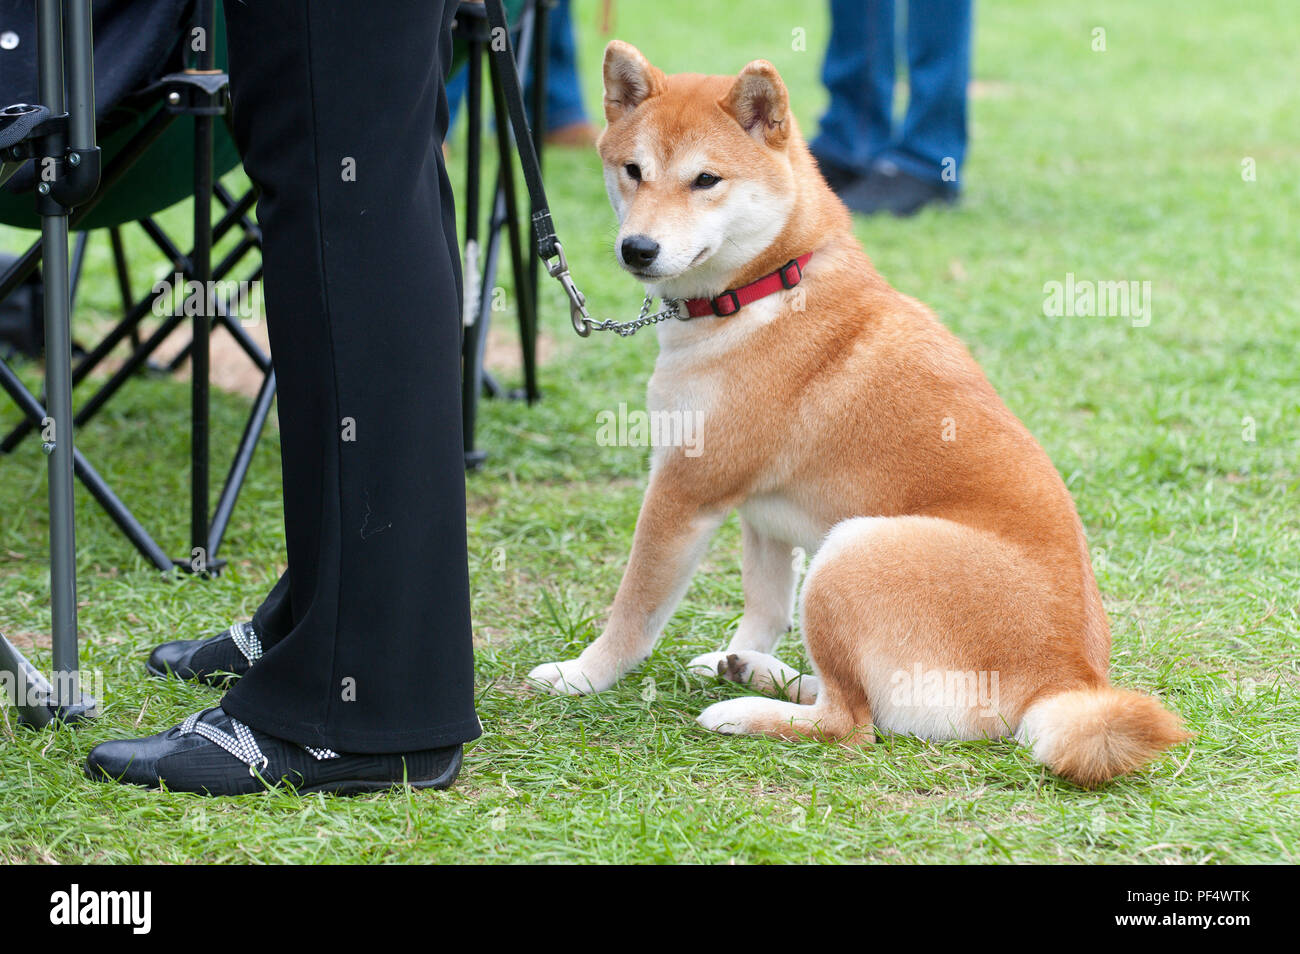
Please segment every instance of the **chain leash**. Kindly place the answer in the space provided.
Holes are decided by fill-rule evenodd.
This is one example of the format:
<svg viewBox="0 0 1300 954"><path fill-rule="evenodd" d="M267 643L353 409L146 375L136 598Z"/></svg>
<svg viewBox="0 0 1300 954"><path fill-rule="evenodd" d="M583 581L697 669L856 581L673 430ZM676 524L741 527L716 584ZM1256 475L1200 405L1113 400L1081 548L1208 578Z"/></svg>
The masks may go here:
<svg viewBox="0 0 1300 954"><path fill-rule="evenodd" d="M580 337L588 337L592 331L611 331L622 337L630 337L642 328L671 319L686 321L691 317L681 308L682 299L664 299L664 308L652 315L653 297L647 294L644 300L638 317L632 321L620 322L609 319L601 321L592 319L585 305L585 296L577 287L572 279L562 245L556 240L554 257L546 261L547 273L559 281L569 299L571 321L575 331Z"/></svg>

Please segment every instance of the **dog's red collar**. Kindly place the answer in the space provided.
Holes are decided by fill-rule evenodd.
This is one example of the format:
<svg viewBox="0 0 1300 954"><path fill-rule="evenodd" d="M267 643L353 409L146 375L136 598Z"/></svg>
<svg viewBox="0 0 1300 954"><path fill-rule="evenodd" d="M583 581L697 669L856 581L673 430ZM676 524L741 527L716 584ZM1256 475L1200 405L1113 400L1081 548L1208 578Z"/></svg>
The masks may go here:
<svg viewBox="0 0 1300 954"><path fill-rule="evenodd" d="M714 298L694 298L683 300L689 316L693 318L711 315L722 317L733 315L746 305L781 290L793 288L802 280L803 271L814 253L810 252L790 261L775 271L739 288L726 290Z"/></svg>

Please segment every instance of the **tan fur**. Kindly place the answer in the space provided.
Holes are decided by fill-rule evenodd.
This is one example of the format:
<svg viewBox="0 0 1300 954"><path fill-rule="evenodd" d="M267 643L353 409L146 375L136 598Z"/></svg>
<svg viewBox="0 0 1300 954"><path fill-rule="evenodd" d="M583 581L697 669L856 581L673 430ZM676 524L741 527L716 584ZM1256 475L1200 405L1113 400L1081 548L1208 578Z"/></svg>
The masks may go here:
<svg viewBox="0 0 1300 954"><path fill-rule="evenodd" d="M1084 787L1092 788L1120 774L1134 770L1150 759L1152 755L1189 738L1178 717L1164 709L1150 696L1127 690L1105 687L1053 695L1030 709L1022 723L1022 735L1033 748L1035 756L1057 773Z"/></svg>
<svg viewBox="0 0 1300 954"><path fill-rule="evenodd" d="M796 702L757 698L719 703L700 718L717 731L870 740L874 727L941 738L1000 737L1038 727L1051 737L1039 757L1063 775L1087 786L1133 768L1184 737L1175 718L1149 697L1108 689L1110 634L1073 501L1045 452L999 398L965 347L919 302L889 287L851 234L849 213L824 183L790 113L785 87L772 64L756 60L735 77L661 74L636 49L615 40L605 52L607 129L598 143L622 237L647 234L661 244L662 274L640 276L651 291L665 297L710 296L753 280L811 250L803 282L729 316L660 325L660 356L649 386L650 409L695 411L703 415L703 453L690 457L680 448L656 448L628 565L603 633L578 659L537 667L531 678L556 691L600 691L648 655L681 597L712 532L733 508L743 516L745 614L727 653L753 653L757 669L790 624L794 590L793 546L815 554L802 594L802 628L818 689L786 692ZM997 707L897 704L890 684L917 665L929 670L997 673ZM755 686L780 688L779 662L752 675ZM712 189L691 187L701 171L722 178ZM696 667L705 672L719 668L712 655Z"/></svg>

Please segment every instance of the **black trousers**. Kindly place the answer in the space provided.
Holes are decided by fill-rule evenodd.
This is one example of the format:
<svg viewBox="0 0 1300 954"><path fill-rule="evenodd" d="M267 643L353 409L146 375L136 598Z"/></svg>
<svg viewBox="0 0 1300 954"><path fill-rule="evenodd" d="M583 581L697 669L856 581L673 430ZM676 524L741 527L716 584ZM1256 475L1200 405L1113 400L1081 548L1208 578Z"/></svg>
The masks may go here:
<svg viewBox="0 0 1300 954"><path fill-rule="evenodd" d="M288 569L253 618L266 653L221 702L231 715L258 729L292 741L361 754L411 751L469 741L482 731L474 711L460 396L460 283L453 203L440 146L449 120L444 85L455 0L226 0L234 131L248 175L261 190L257 213L263 231L264 291L278 393Z"/></svg>

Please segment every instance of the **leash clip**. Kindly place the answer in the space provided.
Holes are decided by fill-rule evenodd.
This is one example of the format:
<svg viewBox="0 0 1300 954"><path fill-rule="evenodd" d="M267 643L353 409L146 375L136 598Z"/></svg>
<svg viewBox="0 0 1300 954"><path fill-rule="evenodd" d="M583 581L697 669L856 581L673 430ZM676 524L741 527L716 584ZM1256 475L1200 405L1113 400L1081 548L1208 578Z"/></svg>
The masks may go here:
<svg viewBox="0 0 1300 954"><path fill-rule="evenodd" d="M630 337L641 328L673 318L687 322L692 317L683 306L683 299L665 299L663 311L650 315L654 299L647 293L638 316L634 321L620 322L612 320L596 321L591 318L586 306L585 295L578 289L571 276L562 246L557 240L554 244L555 252L550 258L543 258L549 275L557 279L563 287L570 301L570 317L575 333L584 338L588 338L593 330L612 331L622 337Z"/></svg>
<svg viewBox="0 0 1300 954"><path fill-rule="evenodd" d="M593 323L585 306L585 295L578 289L571 276L566 258L561 243L557 240L554 244L556 254L545 262L548 274L559 281L569 299L571 322L576 333L582 338L589 337Z"/></svg>

